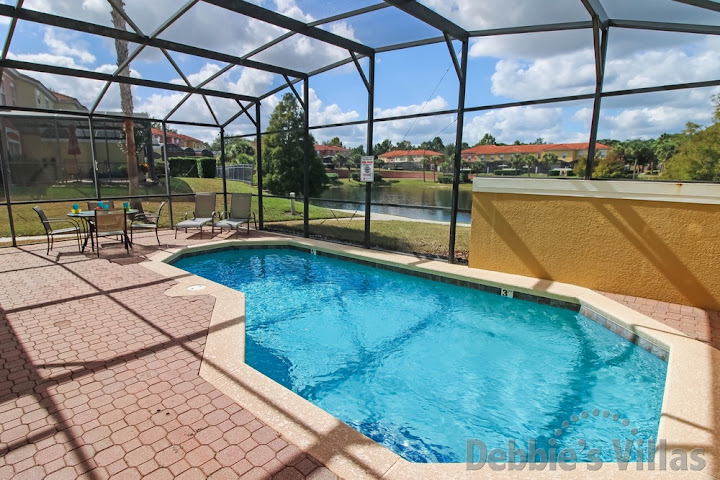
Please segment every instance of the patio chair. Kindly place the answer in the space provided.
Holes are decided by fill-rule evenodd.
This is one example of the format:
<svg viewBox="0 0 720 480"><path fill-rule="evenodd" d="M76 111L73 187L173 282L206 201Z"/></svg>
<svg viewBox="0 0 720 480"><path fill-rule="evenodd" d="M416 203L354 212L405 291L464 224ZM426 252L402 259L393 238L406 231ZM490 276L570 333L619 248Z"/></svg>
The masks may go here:
<svg viewBox="0 0 720 480"><path fill-rule="evenodd" d="M183 228L187 234L187 228L196 228L200 230L200 236L202 239L203 226L212 223L215 219L217 214L215 210L216 200L216 193L197 193L195 196L195 209L192 213L193 218L188 220L188 212L185 213L185 219L177 224L175 230L175 238L177 238L177 231Z"/></svg>
<svg viewBox="0 0 720 480"><path fill-rule="evenodd" d="M97 246L97 255L100 256L100 247L99 238L111 236L119 237L124 244L127 253L129 253L130 242L127 233L127 228L126 211L123 209L112 209L106 210L102 209L100 210L95 210L94 224L94 230Z"/></svg>
<svg viewBox="0 0 720 480"><path fill-rule="evenodd" d="M45 230L47 241L47 248L46 255L48 255L54 244L54 236L62 234L75 234L78 242L78 247L80 251L81 249L80 234L81 230L79 225L74 220L67 218L48 218L41 207L37 206L32 208L39 216ZM57 228L58 229L53 228L53 224L61 224L59 223L71 224L71 227Z"/></svg>
<svg viewBox="0 0 720 480"><path fill-rule="evenodd" d="M247 235L249 235L250 222L251 218L255 224L255 228L257 231L257 224L254 213L251 212L252 194L248 193L233 193L231 199L230 212L225 211L221 213L219 222L214 223L212 228L213 234L215 228L226 229L232 229L236 230L236 234L239 234L239 229L243 224L247 224Z"/></svg>
<svg viewBox="0 0 720 480"><path fill-rule="evenodd" d="M166 202L162 202L159 207L156 213L152 213L140 212L134 215L134 217L131 221L130 226L130 241L133 242L133 234L135 230L150 230L154 229L159 246L160 244L158 231L159 225L159 221L164 205L165 207Z"/></svg>

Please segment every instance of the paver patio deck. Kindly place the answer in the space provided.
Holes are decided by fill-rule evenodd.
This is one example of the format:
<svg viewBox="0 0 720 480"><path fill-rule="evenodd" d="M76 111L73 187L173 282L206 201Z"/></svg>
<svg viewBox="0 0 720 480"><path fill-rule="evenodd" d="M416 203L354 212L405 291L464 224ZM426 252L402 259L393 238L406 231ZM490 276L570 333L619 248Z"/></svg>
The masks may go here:
<svg viewBox="0 0 720 480"><path fill-rule="evenodd" d="M0 249L0 478L211 478L336 478L332 473L273 430L197 375L214 300L207 296L172 298L163 295L175 282L138 265L158 249L153 234L136 237L134 253L128 257L119 243L104 250L99 261L92 253L79 254L71 242L62 242L46 257L44 245ZM638 298L606 294L610 297L720 349L720 314ZM176 241L168 230L160 235L163 243L174 247L208 241L210 235L180 235ZM230 232L215 237L228 238Z"/></svg>
<svg viewBox="0 0 720 480"><path fill-rule="evenodd" d="M102 252L100 261L89 252L80 255L70 242L63 242L47 257L43 245L0 249L0 478L173 478L336 478L332 473L198 376L198 372L214 298L206 296L171 298L162 294L175 283L138 265L145 254L157 251L151 234L138 239L133 256L127 257L120 243ZM161 238L175 246L199 241L197 234L174 241L169 231Z"/></svg>

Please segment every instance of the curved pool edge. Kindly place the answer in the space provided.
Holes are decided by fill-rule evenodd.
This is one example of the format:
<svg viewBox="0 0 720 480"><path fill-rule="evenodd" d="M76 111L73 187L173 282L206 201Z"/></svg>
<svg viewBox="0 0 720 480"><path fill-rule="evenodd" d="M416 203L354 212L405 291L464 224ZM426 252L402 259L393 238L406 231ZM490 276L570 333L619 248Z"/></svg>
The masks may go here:
<svg viewBox="0 0 720 480"><path fill-rule="evenodd" d="M159 252L141 265L178 282L165 293L170 296L211 295L215 300L200 370L201 376L342 478L494 478L498 476L513 478L527 477L528 471L492 471L487 466L479 470L467 470L466 463L444 464L418 464L409 462L244 363L245 311L242 293L179 269L167 263L188 252L206 252L236 247L262 246L293 247L318 251L363 261L502 288L531 295L575 304L592 312L609 322L608 329L633 335L636 341L644 341L669 353L668 365L658 437L666 440L668 453L674 448L687 450L703 448L706 465L702 472L684 471L683 476L698 475L720 478L718 455L720 442L720 351L589 289L561 283L483 270L405 255L376 251L308 239L275 236L261 239L214 241L210 243ZM597 474L604 478L663 478L680 472L638 471L632 463L623 472L616 463L604 463ZM585 478L590 474L586 464L577 463L572 471L562 471L559 465L532 472L533 478ZM205 285L203 290L188 291L192 285Z"/></svg>

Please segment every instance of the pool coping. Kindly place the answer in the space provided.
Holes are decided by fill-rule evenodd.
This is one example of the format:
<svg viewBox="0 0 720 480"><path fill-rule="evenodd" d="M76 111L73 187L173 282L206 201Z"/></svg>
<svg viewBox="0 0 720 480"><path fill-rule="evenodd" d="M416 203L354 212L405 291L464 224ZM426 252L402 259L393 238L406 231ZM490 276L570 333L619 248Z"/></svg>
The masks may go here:
<svg viewBox="0 0 720 480"><path fill-rule="evenodd" d="M296 237L273 236L264 238L219 241L158 252L141 265L178 282L165 293L170 296L211 295L216 300L209 326L200 375L299 447L323 463L332 471L342 478L488 478L492 477L523 478L530 472L513 470L493 471L486 466L479 470L467 470L465 463L435 464L411 463L348 426L320 408L260 373L244 363L244 297L242 293L179 269L167 263L185 253L240 248L290 247L343 257L392 269L403 269L429 276L440 276L462 282L479 283L496 289L505 288L519 293L519 298L538 297L561 303L575 304L585 315L666 360L668 364L658 437L667 441L668 457L672 448L686 449L703 448L706 467L700 472L684 471L682 475L720 478L718 455L720 441L715 434L715 424L720 416L720 385L720 351L589 289L561 283L484 270L406 255L384 252ZM604 463L597 474L605 478L656 478L680 473L669 471L638 471L632 463L624 471L615 463ZM572 471L563 471L558 467L531 472L534 478L582 478L591 473L585 464L577 463ZM187 290L192 285L203 285L203 290Z"/></svg>

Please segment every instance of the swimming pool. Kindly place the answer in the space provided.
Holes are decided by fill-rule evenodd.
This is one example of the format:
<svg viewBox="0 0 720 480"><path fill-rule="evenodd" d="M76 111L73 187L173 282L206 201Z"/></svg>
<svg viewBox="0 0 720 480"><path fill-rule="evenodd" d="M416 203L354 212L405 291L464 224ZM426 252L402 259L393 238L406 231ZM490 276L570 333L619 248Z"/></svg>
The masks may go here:
<svg viewBox="0 0 720 480"><path fill-rule="evenodd" d="M488 448L507 448L508 439L514 439L517 448L526 448L532 438L537 449L574 448L580 461L587 461L591 447L599 449L602 461L616 461L615 441L656 438L667 364L576 312L519 300L336 259L286 249L232 250L182 258L173 265L246 293L246 363L409 460L423 462L465 462L468 439L480 440ZM627 454L630 461L646 452L633 449Z"/></svg>

